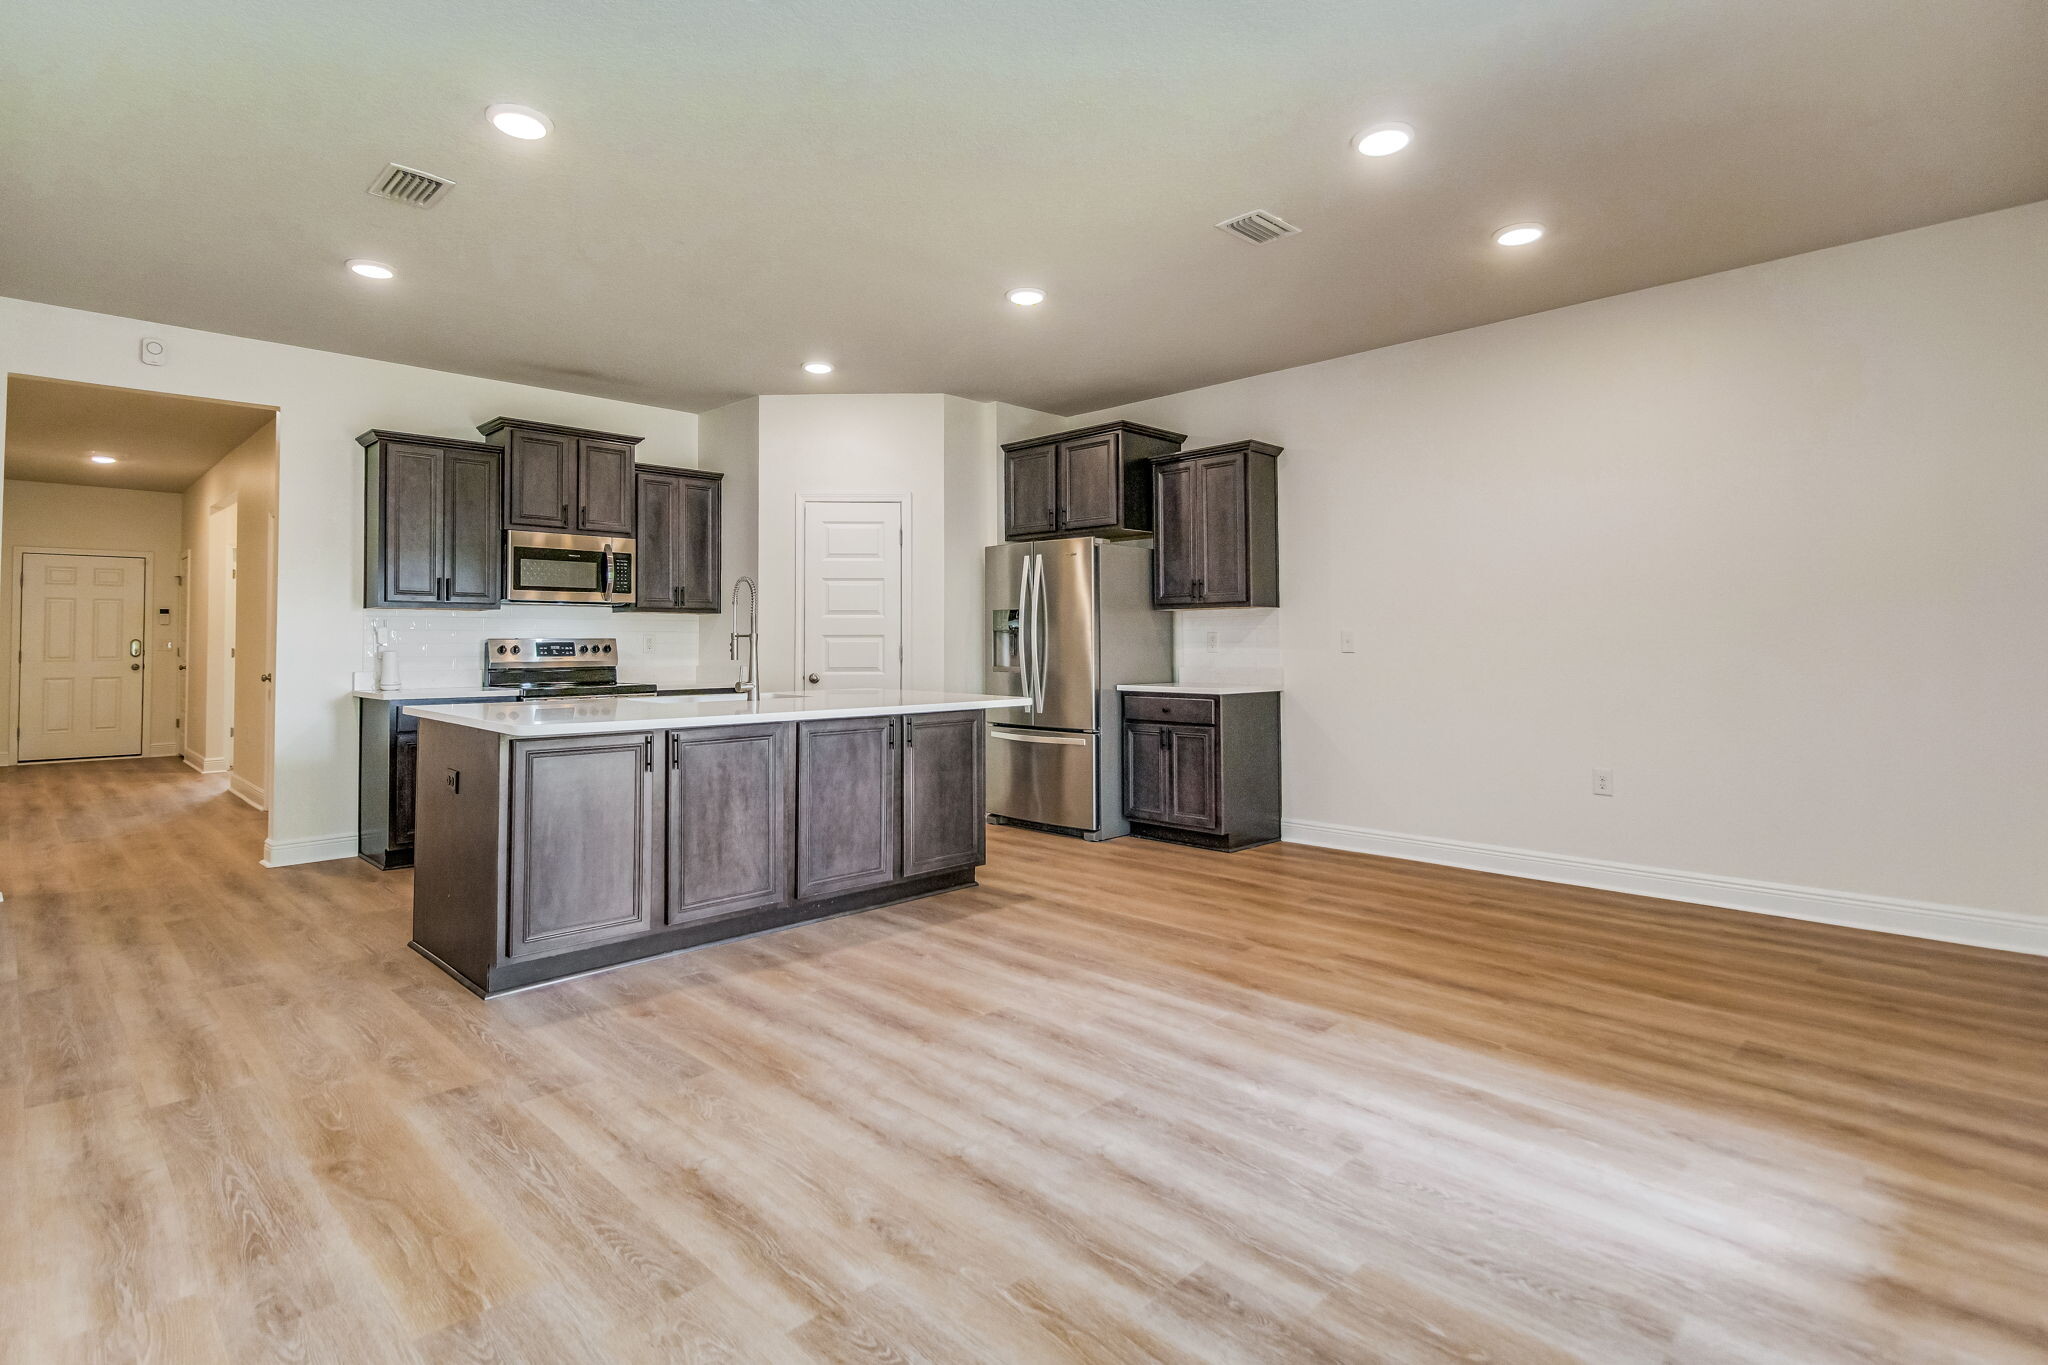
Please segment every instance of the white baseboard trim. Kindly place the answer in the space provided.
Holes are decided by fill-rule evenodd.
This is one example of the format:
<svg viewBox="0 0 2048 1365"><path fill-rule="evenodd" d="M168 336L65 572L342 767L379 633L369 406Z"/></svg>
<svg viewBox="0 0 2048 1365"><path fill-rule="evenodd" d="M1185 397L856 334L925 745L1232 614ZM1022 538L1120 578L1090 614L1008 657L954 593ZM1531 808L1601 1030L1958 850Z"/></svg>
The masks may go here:
<svg viewBox="0 0 2048 1365"><path fill-rule="evenodd" d="M181 756L186 765L203 774L215 774L228 771L230 761L222 757L207 758L188 750L182 752Z"/></svg>
<svg viewBox="0 0 2048 1365"><path fill-rule="evenodd" d="M258 811L267 811L265 792L239 774L231 773L229 781L229 792Z"/></svg>
<svg viewBox="0 0 2048 1365"><path fill-rule="evenodd" d="M267 867L282 867L355 857L359 841L356 833L284 840L266 839L261 864Z"/></svg>
<svg viewBox="0 0 2048 1365"><path fill-rule="evenodd" d="M1283 820L1282 837L1288 841L1379 856L1685 902L2001 950L2048 956L2048 913L2039 919L2005 912L1774 883L1735 877L1678 871L1425 836L1405 835L1307 820Z"/></svg>
<svg viewBox="0 0 2048 1365"><path fill-rule="evenodd" d="M152 742L147 748L146 757L168 757L179 756L181 752L180 747L176 740Z"/></svg>

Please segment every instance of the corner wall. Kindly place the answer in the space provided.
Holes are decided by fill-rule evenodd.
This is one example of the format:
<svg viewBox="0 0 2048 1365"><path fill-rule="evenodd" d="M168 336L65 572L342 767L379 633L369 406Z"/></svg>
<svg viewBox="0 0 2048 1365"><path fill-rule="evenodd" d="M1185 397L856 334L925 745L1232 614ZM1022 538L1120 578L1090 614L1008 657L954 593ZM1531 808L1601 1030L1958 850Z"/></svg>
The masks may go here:
<svg viewBox="0 0 2048 1365"><path fill-rule="evenodd" d="M2048 204L2036 204L1087 415L1073 424L1121 415L1190 433L1190 446L1252 436L1280 444L1282 607L1272 625L1285 675L1285 810L1294 839L2048 952L2048 332ZM1209 616L1180 612L1181 661L1211 659L1194 645ZM1613 769L1616 795L1591 794L1593 768Z"/></svg>
<svg viewBox="0 0 2048 1365"><path fill-rule="evenodd" d="M187 759L195 764L230 751L225 736L214 733L216 708L208 704L215 689L212 642L224 624L214 619L214 605L223 590L213 579L225 559L213 542L213 512L234 505L236 563L233 692L226 712L232 715L233 739L229 786L240 798L263 810L269 799L272 715L270 688L262 675L276 671L271 602L276 576L271 531L277 508L278 447L274 419L210 467L182 494L183 538L191 559L188 655L190 708L185 727Z"/></svg>

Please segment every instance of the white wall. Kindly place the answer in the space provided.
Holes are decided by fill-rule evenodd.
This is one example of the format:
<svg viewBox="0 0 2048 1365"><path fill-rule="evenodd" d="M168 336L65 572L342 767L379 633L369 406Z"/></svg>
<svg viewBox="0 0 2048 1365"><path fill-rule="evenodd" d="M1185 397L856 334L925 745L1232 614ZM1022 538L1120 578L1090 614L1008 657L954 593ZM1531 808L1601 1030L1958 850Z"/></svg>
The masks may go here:
<svg viewBox="0 0 2048 1365"><path fill-rule="evenodd" d="M1286 813L1297 836L1483 863L1470 844L1564 855L1556 876L1600 881L1594 860L2048 919L2048 203L2042 203L1084 416L1126 416L1188 432L1196 445L1249 436L1285 445L1280 458ZM2039 930L1963 916L1953 936L2048 947ZM1182 665L1207 653L1189 648L1205 614L1182 612ZM1590 795L1593 767L1612 767L1618 795ZM1749 884L1725 890L1724 904L1777 896ZM1356 631L1357 653L1338 653L1338 631Z"/></svg>
<svg viewBox="0 0 2048 1365"><path fill-rule="evenodd" d="M23 548L47 548L150 555L151 568L146 615L144 753L159 756L178 753L179 673L173 647L178 626L174 616L160 616L159 607L175 613L178 604L177 573L182 542L180 497L173 493L6 480L4 494L4 529L0 529L0 562L9 579L0 590L0 637L9 653L15 649L14 613L19 584L16 551ZM15 668L0 668L0 761L11 761L16 722L14 699Z"/></svg>
<svg viewBox="0 0 2048 1365"><path fill-rule="evenodd" d="M271 599L275 579L270 526L277 509L278 453L275 421L268 423L206 470L183 494L183 532L191 563L189 670L191 706L186 728L186 754L195 765L211 769L218 760L230 756L231 789L252 805L267 807L270 782L270 687L262 678L275 668ZM230 595L224 575L233 562L233 658L228 695L217 690L216 677L225 625L219 613Z"/></svg>
<svg viewBox="0 0 2048 1365"><path fill-rule="evenodd" d="M691 465L696 461L697 420L695 415L19 301L0 299L0 372L138 388L278 407L279 557L274 771L268 856L275 862L350 855L356 823L354 704L347 696L354 671L362 667L362 556L363 454L353 437L371 427L473 438L477 424L501 413L645 436L639 455L648 462ZM633 618L590 608L591 633L628 634ZM168 342L168 365L141 366L136 346L146 334ZM478 638L505 632L510 612L468 615Z"/></svg>
<svg viewBox="0 0 2048 1365"><path fill-rule="evenodd" d="M722 554L721 614L701 617L701 674L708 680L738 679L742 665L732 657L735 618L731 603L739 576L759 577L760 435L760 398L749 398L700 415L699 435L700 467L721 472Z"/></svg>

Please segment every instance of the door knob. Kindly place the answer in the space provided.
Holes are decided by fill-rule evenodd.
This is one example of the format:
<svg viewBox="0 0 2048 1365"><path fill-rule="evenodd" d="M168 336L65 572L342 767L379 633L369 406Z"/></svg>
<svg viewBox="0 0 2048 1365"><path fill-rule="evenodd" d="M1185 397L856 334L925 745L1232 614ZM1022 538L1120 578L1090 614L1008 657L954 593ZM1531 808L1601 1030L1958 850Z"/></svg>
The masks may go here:
<svg viewBox="0 0 2048 1365"><path fill-rule="evenodd" d="M807 675L807 681L811 684L815 685L821 681L820 674L814 672Z"/></svg>
<svg viewBox="0 0 2048 1365"><path fill-rule="evenodd" d="M260 675L260 682L269 683L273 680L273 675L267 672Z"/></svg>
<svg viewBox="0 0 2048 1365"><path fill-rule="evenodd" d="M138 663L131 663L130 667L132 671L139 671L142 666Z"/></svg>

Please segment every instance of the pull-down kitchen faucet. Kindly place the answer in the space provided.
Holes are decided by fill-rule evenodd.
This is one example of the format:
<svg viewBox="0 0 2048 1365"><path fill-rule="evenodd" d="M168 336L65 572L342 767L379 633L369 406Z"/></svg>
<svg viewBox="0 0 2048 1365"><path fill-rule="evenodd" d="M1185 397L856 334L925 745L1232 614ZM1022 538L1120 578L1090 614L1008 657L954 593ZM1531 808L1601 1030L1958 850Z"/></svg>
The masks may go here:
<svg viewBox="0 0 2048 1365"><path fill-rule="evenodd" d="M735 627L738 623L737 608L740 588L744 584L748 598L747 631L732 633L729 642L729 657L738 660L738 643L742 638L748 642L744 673L735 686L735 690L745 693L754 701L759 700L758 671L758 596L756 582L751 576L741 575L736 579L729 604L735 614Z"/></svg>

